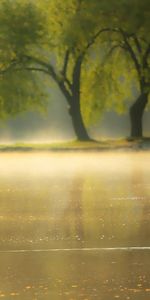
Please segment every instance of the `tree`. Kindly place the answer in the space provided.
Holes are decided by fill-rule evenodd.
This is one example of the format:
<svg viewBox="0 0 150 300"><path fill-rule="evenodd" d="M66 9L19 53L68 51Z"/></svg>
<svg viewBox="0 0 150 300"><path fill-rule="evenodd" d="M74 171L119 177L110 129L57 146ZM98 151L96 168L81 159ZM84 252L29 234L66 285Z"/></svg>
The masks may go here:
<svg viewBox="0 0 150 300"><path fill-rule="evenodd" d="M10 1L4 0L1 5L1 38L4 42L1 51L0 60L3 61L1 68L1 75L4 79L6 73L12 72L16 75L16 72L30 72L33 77L39 72L45 74L48 78L53 79L65 97L76 135L79 140L89 140L90 138L86 129L81 111L81 104L82 90L81 83L84 84L84 79L81 80L83 67L88 56L89 50L93 46L103 30L99 29L91 11L91 1L79 0L66 0L64 4L61 0L41 1L36 2L27 0L21 1L20 0ZM3 55L4 51L3 46L5 49L5 55Z"/></svg>
<svg viewBox="0 0 150 300"><path fill-rule="evenodd" d="M139 95L135 102L134 102L130 108L131 130L131 137L134 138L141 138L143 135L142 124L143 114L147 104L148 104L148 98L150 90L150 68L149 61L150 49L150 45L147 40L143 41L140 37L135 34L128 34L127 32L121 31L122 38L124 43L124 48L125 52L129 54L130 58L134 65L135 69L137 73L137 78L139 85Z"/></svg>
<svg viewBox="0 0 150 300"><path fill-rule="evenodd" d="M149 0L138 1L140 0L126 1L118 1L118 3L114 1L114 9L115 13L112 18L112 22L108 29L108 33L110 34L110 49L108 52L109 55L116 55L112 58L114 59L114 64L113 73L117 67L122 66L122 61L126 61L126 68L121 70L126 72L125 76L123 73L122 79L128 76L128 81L130 81L130 87L132 92L134 86L136 81L136 90L138 90L138 96L130 108L131 132L131 138L141 138L143 134L142 122L144 111L147 105L150 91L150 40L149 35L150 17ZM121 83L121 73L119 78L117 78L119 84L122 84L124 80L123 79Z"/></svg>

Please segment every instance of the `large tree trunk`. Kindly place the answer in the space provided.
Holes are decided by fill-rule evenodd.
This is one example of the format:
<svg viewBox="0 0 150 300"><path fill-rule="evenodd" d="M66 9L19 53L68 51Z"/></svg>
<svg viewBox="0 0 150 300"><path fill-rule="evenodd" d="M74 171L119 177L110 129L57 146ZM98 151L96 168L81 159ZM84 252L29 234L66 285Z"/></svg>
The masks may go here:
<svg viewBox="0 0 150 300"><path fill-rule="evenodd" d="M89 141L91 140L85 127L81 113L80 108L80 104L78 100L77 99L73 99L72 102L70 109L70 113L72 120L73 127L78 140L81 141Z"/></svg>
<svg viewBox="0 0 150 300"><path fill-rule="evenodd" d="M131 106L130 111L131 130L131 138L142 138L143 136L143 123L142 125L144 110L148 101L148 94L144 94L143 92L137 99L135 103Z"/></svg>
<svg viewBox="0 0 150 300"><path fill-rule="evenodd" d="M87 141L91 140L84 125L84 122L81 114L80 99L81 101L80 89L81 71L81 67L83 58L84 57L80 56L78 57L73 70L72 82L72 96L70 99L70 113L72 120L73 126L78 140L83 141Z"/></svg>

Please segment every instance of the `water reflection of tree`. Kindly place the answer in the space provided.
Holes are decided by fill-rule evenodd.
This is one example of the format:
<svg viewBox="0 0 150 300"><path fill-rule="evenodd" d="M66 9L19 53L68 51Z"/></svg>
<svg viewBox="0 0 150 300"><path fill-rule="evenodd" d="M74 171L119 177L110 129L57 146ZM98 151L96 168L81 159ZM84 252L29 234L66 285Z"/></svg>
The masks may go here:
<svg viewBox="0 0 150 300"><path fill-rule="evenodd" d="M76 173L71 176L67 182L67 186L65 188L66 179L62 186L63 186L64 190L61 189L62 197L59 194L60 201L54 215L53 226L55 223L55 234L53 231L53 237L56 236L59 241L61 238L70 243L61 246L71 245L75 242L73 246L76 246L76 242L85 241L84 245L87 247L122 246L137 246L145 243L148 235L148 189L146 189L145 179L148 174L146 174L142 161L140 163L140 156L134 157L131 154L131 162L128 156L127 163L124 169L108 170L105 172L100 172L95 174L87 173L82 174ZM58 208L60 212L58 216Z"/></svg>
<svg viewBox="0 0 150 300"><path fill-rule="evenodd" d="M135 159L132 164L132 168L131 179L133 189L134 201L136 201L136 209L135 213L137 213L137 209L140 217L139 216L137 227L138 225L138 241L139 245L144 246L145 246L150 243L149 242L149 221L150 217L149 200L149 191L147 188L147 184L148 184L147 180L148 178L147 169L142 160L143 156L139 156L141 155L139 153L138 159L139 160Z"/></svg>
<svg viewBox="0 0 150 300"><path fill-rule="evenodd" d="M82 199L83 192L84 178L81 176L77 174L73 180L72 179L72 184L70 188L70 192L68 201L68 205L65 210L64 212L64 216L65 224L64 223L65 229L64 227L65 232L65 236L69 238L71 237L79 241L83 241L84 237L83 215L83 202L82 204L83 197Z"/></svg>

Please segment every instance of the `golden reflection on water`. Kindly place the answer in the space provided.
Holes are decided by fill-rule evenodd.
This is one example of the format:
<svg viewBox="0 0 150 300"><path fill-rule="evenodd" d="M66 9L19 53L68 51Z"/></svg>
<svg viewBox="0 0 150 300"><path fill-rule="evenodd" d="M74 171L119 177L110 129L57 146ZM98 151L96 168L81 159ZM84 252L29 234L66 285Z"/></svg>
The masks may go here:
<svg viewBox="0 0 150 300"><path fill-rule="evenodd" d="M142 153L79 153L75 154L67 152L62 154L56 153L39 154L23 153L0 154L0 250L27 249L72 248L133 247L144 247L149 246L150 210L149 202L150 198L150 170L149 166L150 156L148 152ZM108 253L95 251L58 253L0 253L0 297L9 300L13 298L24 300L29 299L54 300L61 299L68 300L91 300L96 299L100 300L117 299L150 300L149 272L150 267L148 250L123 252L121 251Z"/></svg>
<svg viewBox="0 0 150 300"><path fill-rule="evenodd" d="M144 171L149 169L148 164L150 160L149 152L114 152L104 152L88 153L80 152L74 153L69 151L64 153L56 152L46 153L42 154L37 152L33 153L29 152L23 153L16 152L12 153L0 153L0 169L3 175L10 175L20 173L30 173L33 175L37 175L37 171L43 174L52 173L54 174L68 171L69 173L76 172L89 172L93 171L96 172L103 171L103 173L108 172L125 173L137 168Z"/></svg>

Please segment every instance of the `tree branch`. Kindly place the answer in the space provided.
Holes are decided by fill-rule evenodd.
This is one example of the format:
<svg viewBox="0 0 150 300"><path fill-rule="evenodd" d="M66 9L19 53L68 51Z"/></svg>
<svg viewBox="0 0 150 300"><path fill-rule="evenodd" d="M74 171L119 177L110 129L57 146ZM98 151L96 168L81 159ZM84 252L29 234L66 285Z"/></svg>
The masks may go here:
<svg viewBox="0 0 150 300"><path fill-rule="evenodd" d="M66 99L69 105L70 105L71 101L71 97L70 90L69 92L65 85L63 81L58 81L56 82L62 92Z"/></svg>
<svg viewBox="0 0 150 300"><path fill-rule="evenodd" d="M4 69L0 70L0 75L2 75L8 72L12 69L19 64L20 64L20 61L14 60L13 59L10 63L10 65Z"/></svg>
<svg viewBox="0 0 150 300"><path fill-rule="evenodd" d="M85 55L87 50L94 44L96 40L100 35L101 33L106 32L108 32L112 30L109 28L104 28L102 29L101 29L98 31L97 32L91 39L87 44L85 48L82 53L83 57Z"/></svg>
<svg viewBox="0 0 150 300"><path fill-rule="evenodd" d="M126 50L126 47L122 44L121 43L119 44L113 45L107 54L106 58L112 55L114 50L118 48L120 48Z"/></svg>
<svg viewBox="0 0 150 300"><path fill-rule="evenodd" d="M70 81L66 78L64 78L64 82L67 86L70 91L71 91L72 87L72 85Z"/></svg>
<svg viewBox="0 0 150 300"><path fill-rule="evenodd" d="M130 56L132 59L135 65L135 67L139 76L140 79L141 77L141 67L139 63L135 53L131 45L130 44L129 39L128 41L128 36L125 31L123 31L120 27L118 30L122 36L126 47L126 49L130 55Z"/></svg>
<svg viewBox="0 0 150 300"><path fill-rule="evenodd" d="M147 48L143 57L143 66L146 67L148 63L147 61L150 54L150 43Z"/></svg>
<svg viewBox="0 0 150 300"><path fill-rule="evenodd" d="M70 53L69 49L68 49L65 54L64 61L64 63L63 68L61 72L64 77L66 77L67 70L69 59Z"/></svg>
<svg viewBox="0 0 150 300"><path fill-rule="evenodd" d="M49 72L44 69L36 67L25 67L24 69L28 71L35 71L42 72L48 75L50 75Z"/></svg>
<svg viewBox="0 0 150 300"><path fill-rule="evenodd" d="M64 82L65 82L70 90L71 90L72 86L72 85L68 78L67 77L67 71L69 60L70 54L70 50L68 49L65 54L64 61L64 63L61 73L63 77Z"/></svg>
<svg viewBox="0 0 150 300"><path fill-rule="evenodd" d="M80 97L80 93L81 77L81 67L83 60L84 56L83 55L79 55L81 56L77 57L73 70L72 77L73 79L72 90L74 97L80 106L79 102Z"/></svg>
<svg viewBox="0 0 150 300"><path fill-rule="evenodd" d="M28 61L30 61L40 65L46 68L47 69L46 73L48 73L57 84L64 95L68 103L70 104L70 96L71 98L70 92L66 87L64 83L64 79L61 79L61 76L58 76L54 68L51 64L45 62L38 58L30 56L24 56L24 58Z"/></svg>
<svg viewBox="0 0 150 300"><path fill-rule="evenodd" d="M58 79L58 77L55 71L53 66L51 64L47 63L44 61L38 58L26 55L23 57L26 61L30 61L34 63L39 64L39 65L45 67L48 72L50 76L51 74L51 76L56 82Z"/></svg>
<svg viewBox="0 0 150 300"><path fill-rule="evenodd" d="M133 35L133 38L137 49L140 55L142 52L142 48L139 40L136 35Z"/></svg>

